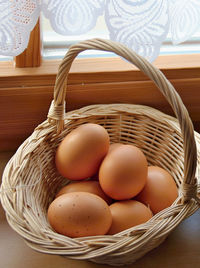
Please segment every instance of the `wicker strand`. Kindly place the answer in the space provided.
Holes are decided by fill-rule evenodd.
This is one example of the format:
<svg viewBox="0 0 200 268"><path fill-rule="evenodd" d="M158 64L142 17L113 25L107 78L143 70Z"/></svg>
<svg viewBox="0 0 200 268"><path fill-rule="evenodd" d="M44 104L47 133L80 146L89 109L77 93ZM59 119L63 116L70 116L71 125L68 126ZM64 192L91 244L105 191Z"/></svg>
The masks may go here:
<svg viewBox="0 0 200 268"><path fill-rule="evenodd" d="M60 105L56 105L54 99L51 103L48 114L48 122L51 124L56 124L57 128L57 134L60 134L63 129L64 123L65 106L65 101L61 104Z"/></svg>
<svg viewBox="0 0 200 268"><path fill-rule="evenodd" d="M35 186L39 184L41 182L42 178L42 168L40 160L40 158L39 156L37 163L38 161L39 171L39 178L34 182L30 184L21 184L16 186L10 187L4 187L3 183L0 189L0 194L4 194L11 191L14 192L22 190L26 188L30 188Z"/></svg>
<svg viewBox="0 0 200 268"><path fill-rule="evenodd" d="M186 202L192 199L195 199L200 206L200 199L197 195L197 181L195 184L191 184L183 183L181 185L181 194L182 192L184 202Z"/></svg>
<svg viewBox="0 0 200 268"><path fill-rule="evenodd" d="M54 120L58 120L62 119L63 121L64 117L63 112L65 113L65 102L61 105L57 106L59 105L56 105L54 99L51 103L48 114L48 118Z"/></svg>

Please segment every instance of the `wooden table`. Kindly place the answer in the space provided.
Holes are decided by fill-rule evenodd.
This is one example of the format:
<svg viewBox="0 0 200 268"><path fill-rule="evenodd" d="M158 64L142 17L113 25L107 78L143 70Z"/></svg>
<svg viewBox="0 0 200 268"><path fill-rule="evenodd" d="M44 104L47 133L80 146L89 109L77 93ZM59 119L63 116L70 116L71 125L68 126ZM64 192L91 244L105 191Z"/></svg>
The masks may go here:
<svg viewBox="0 0 200 268"><path fill-rule="evenodd" d="M171 233L163 244L156 249L155 249L133 264L127 267L134 268L175 268L179 267L184 268L200 267L200 210L199 210L189 218L184 221ZM11 229L7 223L3 209L0 204L0 267L11 268L21 268L23 267L36 268L40 267L45 268L64 268L68 267L72 268L76 267L87 268L93 268L108 267L105 265L98 265L91 262L70 260L63 257L38 253L28 247L20 236ZM0 174L1 174L6 163L14 152L6 152L4 153L0 153Z"/></svg>

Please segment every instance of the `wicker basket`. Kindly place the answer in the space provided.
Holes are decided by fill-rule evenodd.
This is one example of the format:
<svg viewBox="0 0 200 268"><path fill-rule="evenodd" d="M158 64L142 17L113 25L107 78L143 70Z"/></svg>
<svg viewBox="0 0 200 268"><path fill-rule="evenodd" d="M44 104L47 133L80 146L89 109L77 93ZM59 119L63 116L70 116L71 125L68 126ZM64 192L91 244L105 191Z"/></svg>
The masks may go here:
<svg viewBox="0 0 200 268"><path fill-rule="evenodd" d="M183 220L192 214L199 208L200 202L199 196L200 192L200 178L196 179L196 165L199 169L200 161L200 135L194 131L187 111L175 89L160 71L147 61L119 43L98 39L84 41L71 47L62 62L59 68L55 86L54 99L49 110L48 119L37 127L32 134L20 147L8 163L4 171L1 188L1 201L6 213L7 219L12 228L22 236L30 247L40 252L61 255L78 260L90 260L97 263L115 265L125 265L133 262L163 242L170 232ZM179 188L179 196L172 206L158 213L146 223L129 229L115 235L94 236L72 239L54 232L48 223L46 215L48 206L57 190L65 184L66 180L57 173L54 164L54 157L57 146L66 134L79 125L87 122L98 123L106 128L110 136L111 142L119 142L136 145L143 151L147 158L149 164L161 166L172 174ZM144 106L129 104L92 105L71 112L65 113L66 80L70 67L77 54L87 49L94 49L114 52L136 66L154 81L173 109L177 119L162 113L155 109Z"/></svg>

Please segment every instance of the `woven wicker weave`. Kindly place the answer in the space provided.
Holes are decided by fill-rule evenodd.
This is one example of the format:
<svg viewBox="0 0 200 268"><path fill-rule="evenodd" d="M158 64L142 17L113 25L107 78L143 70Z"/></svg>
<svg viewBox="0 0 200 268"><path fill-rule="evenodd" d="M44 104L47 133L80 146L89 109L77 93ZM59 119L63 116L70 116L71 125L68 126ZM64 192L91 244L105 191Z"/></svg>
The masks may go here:
<svg viewBox="0 0 200 268"><path fill-rule="evenodd" d="M164 241L168 234L183 220L192 214L199 208L200 178L196 179L200 163L200 135L194 131L187 111L175 89L160 71L147 61L122 45L111 41L99 39L85 41L71 47L59 67L54 94L54 99L49 110L48 119L36 128L32 134L20 147L8 163L4 171L1 188L1 201L6 213L7 219L12 228L22 236L30 247L41 252L60 255L75 259L90 260L94 262L115 265L122 265L131 263ZM131 228L115 235L94 236L72 239L54 232L47 221L46 215L48 206L55 194L67 181L56 172L54 164L54 157L57 146L66 134L79 125L87 122L98 123L106 128L110 136L111 142L131 143L139 147L145 154L149 164L161 166L172 174L179 188L179 196L172 206L155 215L147 223ZM135 65L154 81L173 109L177 119L162 113L155 109L145 106L126 104L92 105L65 114L65 100L67 76L72 63L78 53L87 49L95 49L114 52Z"/></svg>

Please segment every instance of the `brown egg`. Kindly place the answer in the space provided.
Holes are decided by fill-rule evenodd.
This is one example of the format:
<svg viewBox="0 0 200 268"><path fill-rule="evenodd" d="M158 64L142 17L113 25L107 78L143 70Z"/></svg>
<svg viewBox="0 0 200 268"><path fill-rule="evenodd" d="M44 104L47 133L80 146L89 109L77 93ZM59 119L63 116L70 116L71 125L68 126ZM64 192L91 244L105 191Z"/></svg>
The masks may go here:
<svg viewBox="0 0 200 268"><path fill-rule="evenodd" d="M78 237L98 235L102 235L106 234L110 227L112 222L112 218L110 210L108 205L103 199L96 195L90 193L82 192L74 192L70 193L64 194L55 199L50 205L48 209L48 219L50 224L55 231L61 234L71 237Z"/></svg>
<svg viewBox="0 0 200 268"><path fill-rule="evenodd" d="M137 195L141 191L145 184L147 177L147 161L145 156L142 151L138 148L132 145L121 145L113 150L107 154L102 163L100 167L99 174L99 180L101 187L106 194L112 198L118 200L122 200L129 199Z"/></svg>
<svg viewBox="0 0 200 268"><path fill-rule="evenodd" d="M144 203L149 206L153 213L155 214L164 209L168 207L175 201L178 196L178 190L175 182L170 174L165 170L159 167L155 166L149 166L148 168L148 172L147 181L145 186L141 192L136 198L138 200Z"/></svg>
<svg viewBox="0 0 200 268"><path fill-rule="evenodd" d="M112 151L122 145L124 144L118 143L113 143L111 144L110 144L108 153L112 152Z"/></svg>
<svg viewBox="0 0 200 268"><path fill-rule="evenodd" d="M57 169L61 175L71 180L81 180L87 178L96 174L101 163L104 157L107 153L109 148L109 136L105 128L97 124L87 123L89 124L84 124L71 131L63 140L60 144L57 150L55 160Z"/></svg>
<svg viewBox="0 0 200 268"><path fill-rule="evenodd" d="M112 235L135 226L146 222L152 217L152 213L150 209L140 202L139 202L135 200L123 200L125 201L120 201L113 203L110 207L111 212L112 216L112 224L107 234L108 234Z"/></svg>
<svg viewBox="0 0 200 268"><path fill-rule="evenodd" d="M112 200L112 199L105 194L101 188L99 182L97 181L92 181L88 180L90 181L83 181L73 182L65 186L57 193L56 198L61 195L66 193L75 192L87 192L98 195L100 197L105 200L108 204L111 204Z"/></svg>

